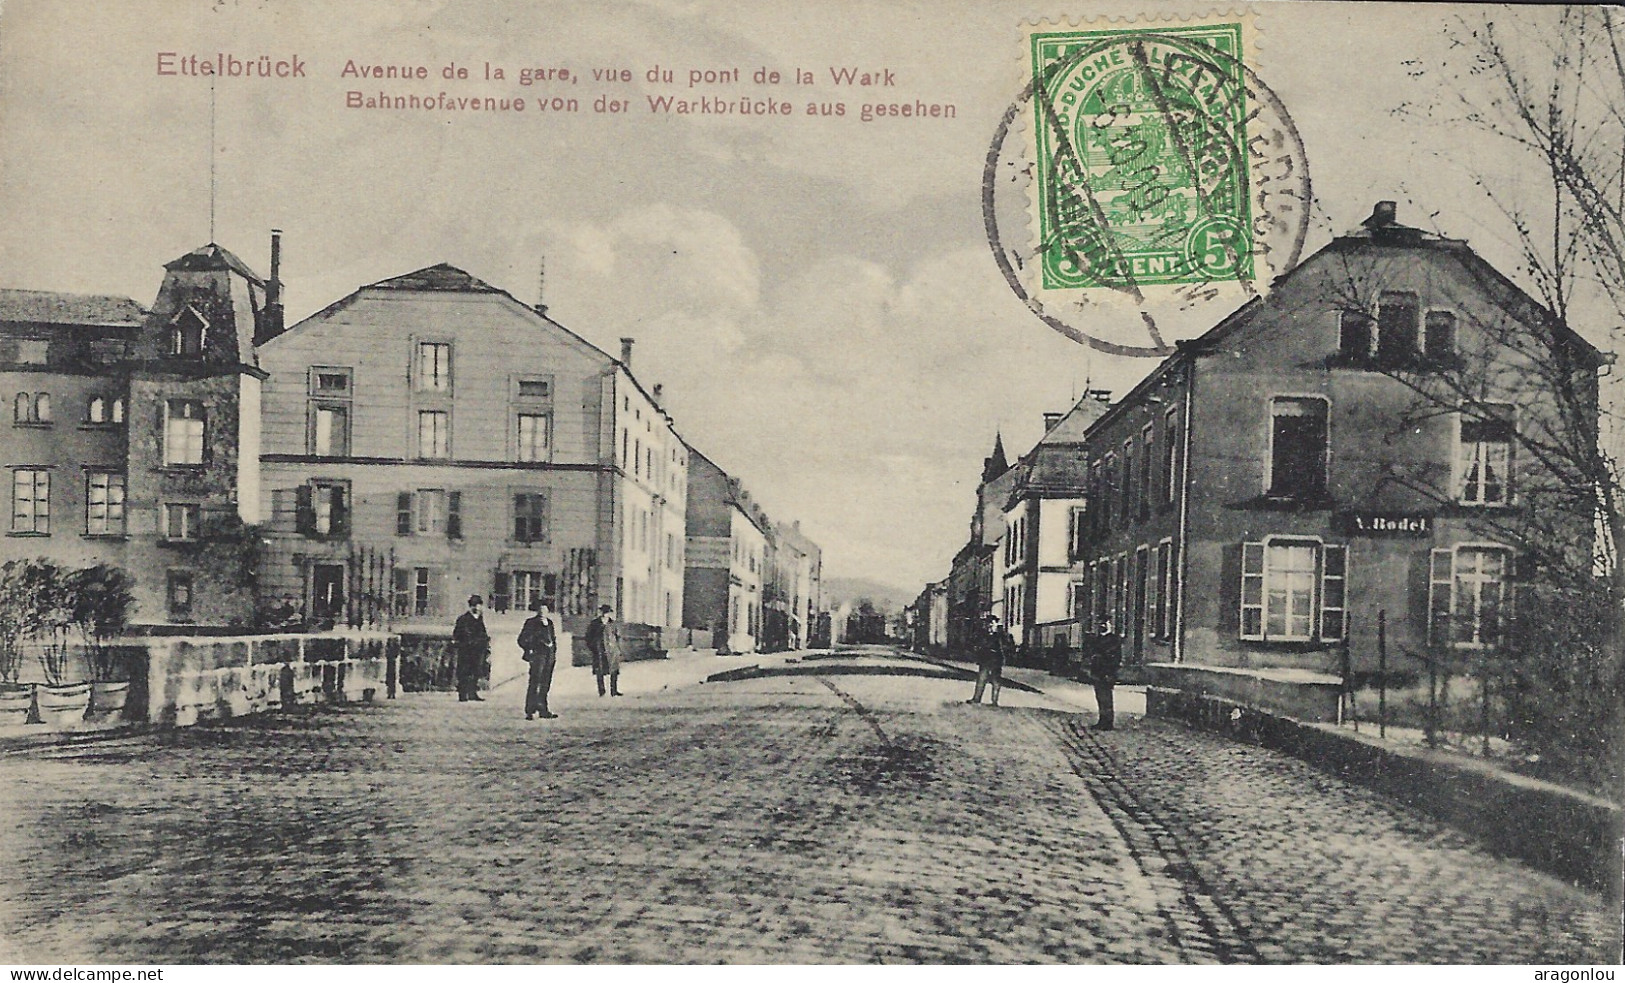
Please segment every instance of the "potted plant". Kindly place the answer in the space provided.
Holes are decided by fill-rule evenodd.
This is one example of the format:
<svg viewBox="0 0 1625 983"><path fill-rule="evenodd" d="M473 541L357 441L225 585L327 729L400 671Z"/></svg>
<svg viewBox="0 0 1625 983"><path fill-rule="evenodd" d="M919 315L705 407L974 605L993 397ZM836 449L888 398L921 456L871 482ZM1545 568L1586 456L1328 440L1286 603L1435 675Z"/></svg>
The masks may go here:
<svg viewBox="0 0 1625 983"><path fill-rule="evenodd" d="M35 690L36 711L42 723L57 727L67 726L83 721L90 699L89 680L74 678L69 669L68 631L72 623L72 577L67 571L53 563L42 560L36 562L32 580L35 602L39 607L35 631L41 642L39 657L46 681Z"/></svg>
<svg viewBox="0 0 1625 983"><path fill-rule="evenodd" d="M133 578L121 568L108 564L98 564L75 571L69 578L70 620L84 640L90 671L90 711L94 714L114 714L122 711L127 700L130 683L127 664L116 656L108 642L127 628L134 607Z"/></svg>
<svg viewBox="0 0 1625 983"><path fill-rule="evenodd" d="M22 662L22 642L37 631L39 608L34 595L31 573L35 560L11 560L0 564L0 725L18 725L27 722L33 704L33 686L21 683L19 675Z"/></svg>

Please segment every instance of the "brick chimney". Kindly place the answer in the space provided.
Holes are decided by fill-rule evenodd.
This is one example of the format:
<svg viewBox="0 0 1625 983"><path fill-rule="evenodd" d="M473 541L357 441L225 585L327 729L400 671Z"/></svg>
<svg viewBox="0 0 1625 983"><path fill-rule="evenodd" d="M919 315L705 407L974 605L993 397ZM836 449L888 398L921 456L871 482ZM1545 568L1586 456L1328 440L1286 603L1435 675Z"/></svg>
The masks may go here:
<svg viewBox="0 0 1625 983"><path fill-rule="evenodd" d="M1397 218L1397 209L1396 202L1391 200L1385 200L1376 202L1371 216L1362 223L1366 228L1373 229L1395 225Z"/></svg>
<svg viewBox="0 0 1625 983"><path fill-rule="evenodd" d="M1065 414L1062 412L1043 412L1044 430L1047 433L1055 428Z"/></svg>
<svg viewBox="0 0 1625 983"><path fill-rule="evenodd" d="M622 337L620 340L621 349L620 356L620 361L629 371L631 360L633 347L635 339L628 337Z"/></svg>
<svg viewBox="0 0 1625 983"><path fill-rule="evenodd" d="M663 384L656 383L652 387L652 399L658 409L661 406L663 393Z"/></svg>
<svg viewBox="0 0 1625 983"><path fill-rule="evenodd" d="M281 229L271 229L270 274L266 287L266 305L260 332L261 340L268 340L282 333L285 325L284 320L283 287L280 277L281 253Z"/></svg>
<svg viewBox="0 0 1625 983"><path fill-rule="evenodd" d="M1111 401L1111 391L1106 389L1090 389L1086 391L1089 397L1099 402L1108 403Z"/></svg>

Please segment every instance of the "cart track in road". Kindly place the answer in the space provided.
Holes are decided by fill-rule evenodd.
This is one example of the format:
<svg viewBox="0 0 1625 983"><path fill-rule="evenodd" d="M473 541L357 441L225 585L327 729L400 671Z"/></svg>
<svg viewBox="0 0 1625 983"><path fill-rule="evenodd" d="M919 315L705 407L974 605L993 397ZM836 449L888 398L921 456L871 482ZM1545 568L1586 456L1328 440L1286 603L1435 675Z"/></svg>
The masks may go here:
<svg viewBox="0 0 1625 983"><path fill-rule="evenodd" d="M1080 716L1051 717L1053 729L1068 752L1069 764L1117 830L1129 852L1156 893L1159 908L1179 949L1193 962L1256 963L1261 959L1244 929L1198 871L1179 838L1116 773L1112 758L1096 736L1085 729Z"/></svg>

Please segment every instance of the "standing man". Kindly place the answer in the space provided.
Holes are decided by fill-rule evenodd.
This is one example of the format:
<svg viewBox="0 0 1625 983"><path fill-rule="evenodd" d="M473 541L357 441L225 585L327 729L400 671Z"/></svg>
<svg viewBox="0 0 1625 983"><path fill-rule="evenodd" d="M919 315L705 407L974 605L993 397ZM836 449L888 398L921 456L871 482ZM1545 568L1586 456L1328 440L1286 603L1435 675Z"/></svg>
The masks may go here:
<svg viewBox="0 0 1625 983"><path fill-rule="evenodd" d="M1094 648L1090 663L1090 673L1097 702L1098 714L1097 730L1114 730L1114 689L1122 664L1121 639L1114 631L1111 623L1108 619L1103 626L1103 631L1092 639Z"/></svg>
<svg viewBox="0 0 1625 983"><path fill-rule="evenodd" d="M479 681L485 670L490 650L490 640L483 618L483 598L475 593L468 598L468 610L458 618L454 625L453 644L456 660L456 676L459 701L484 701L477 691Z"/></svg>
<svg viewBox="0 0 1625 983"><path fill-rule="evenodd" d="M1003 627L997 615L990 613L986 616L985 629L978 641L978 672L974 696L965 702L979 704L986 686L991 683L991 705L997 706L1002 683L1002 670L1007 658L1014 650L1013 638Z"/></svg>
<svg viewBox="0 0 1625 983"><path fill-rule="evenodd" d="M537 600L532 605L533 616L526 621L518 637L523 659L530 664L525 709L525 720L532 720L538 714L543 718L549 719L558 717L548 709L548 695L556 663L557 649L557 626L553 619L551 606L546 600Z"/></svg>
<svg viewBox="0 0 1625 983"><path fill-rule="evenodd" d="M593 670L597 680L598 692L601 697L605 695L605 676L609 676L609 696L622 696L618 689L618 678L621 660L621 643L619 626L615 623L610 605L601 605L599 615L588 627L585 640L592 658Z"/></svg>

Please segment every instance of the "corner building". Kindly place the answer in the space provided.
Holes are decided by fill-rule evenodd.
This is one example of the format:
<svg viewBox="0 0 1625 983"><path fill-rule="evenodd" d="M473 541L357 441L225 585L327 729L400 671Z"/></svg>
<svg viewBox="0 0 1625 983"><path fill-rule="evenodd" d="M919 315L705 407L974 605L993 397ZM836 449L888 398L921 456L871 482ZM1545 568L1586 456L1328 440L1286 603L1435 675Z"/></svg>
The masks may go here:
<svg viewBox="0 0 1625 983"><path fill-rule="evenodd" d="M1077 606L1084 624L1113 624L1124 637L1126 666L1178 685L1282 669L1339 675L1345 632L1353 674L1376 671L1378 618L1385 620L1390 671L1416 671L1397 654L1442 644L1469 651L1494 643L1496 614L1510 598L1518 558L1493 529L1516 524L1531 502L1526 490L1553 480L1540 463L1520 455L1513 434L1526 427L1561 434L1552 396L1522 354L1540 347L1519 342L1546 334L1575 366L1577 385L1594 408L1602 353L1565 329L1462 242L1401 226L1385 201L1359 231L1336 239L1278 280L1269 298L1250 302L1166 360L1091 426L1086 436L1087 494L1077 569ZM1477 393L1469 408L1439 397L1452 389ZM1574 542L1589 543L1589 522L1576 522ZM1594 413L1588 431L1565 439L1595 441Z"/></svg>

